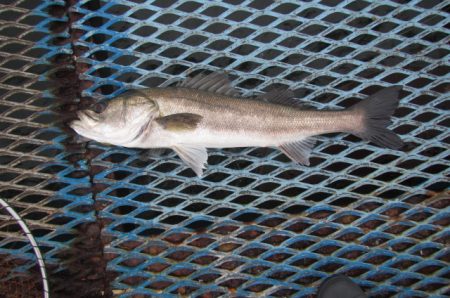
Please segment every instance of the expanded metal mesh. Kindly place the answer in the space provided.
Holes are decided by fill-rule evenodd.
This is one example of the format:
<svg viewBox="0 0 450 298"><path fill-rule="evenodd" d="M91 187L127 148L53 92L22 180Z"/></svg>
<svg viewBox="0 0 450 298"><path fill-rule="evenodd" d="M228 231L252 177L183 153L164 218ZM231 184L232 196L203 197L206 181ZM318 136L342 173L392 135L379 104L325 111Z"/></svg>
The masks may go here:
<svg viewBox="0 0 450 298"><path fill-rule="evenodd" d="M57 214L60 207L67 204L68 199L58 199L56 192L59 188L59 183L53 174L52 165L55 154L62 151L60 130L53 126L57 119L49 108L54 102L49 93L49 85L46 77L52 66L43 57L53 57L60 49L51 44L47 44L50 32L44 27L37 28L45 19L45 15L36 13L39 3L35 1L3 1L0 5L0 160L0 197L6 200L21 216L26 221L34 236L39 237L42 250L46 252L58 245L58 240L52 232L65 222L59 220ZM2 210L0 216L0 245L3 253L12 249L17 256L34 258L33 250L16 221L11 219L6 211ZM67 231L67 227L63 226L62 231Z"/></svg>
<svg viewBox="0 0 450 298"><path fill-rule="evenodd" d="M2 137L11 141L2 147L1 157L14 156L2 167L9 173L2 187L12 203L23 208L21 216L47 228L37 237L48 246L46 257L53 260L58 249L70 243L73 228L83 221L101 221L108 268L118 274L113 285L116 294L167 297L182 295L197 297L228 295L235 297L301 297L313 295L322 279L337 272L352 276L372 296L430 297L448 296L449 228L448 162L449 126L448 100L449 6L445 1L268 1L264 0L190 1L114 1L79 1L66 6L63 2L44 1L33 10L33 16L40 18L32 32L42 32L32 41L39 60L28 58L25 34L7 39L25 45L23 50L14 50L20 61L31 61L18 72L5 71L12 54L3 48L1 87L6 108L2 112ZM65 111L72 111L98 100L112 98L130 88L169 85L198 70L226 70L237 87L248 97L283 85L295 90L297 97L318 108L347 107L384 87L399 84L405 86L392 128L407 142L401 152L380 148L345 134L323 136L313 152L310 168L295 164L276 149L254 148L209 150L209 164L203 178L197 178L172 151L156 157L139 150L104 146L95 143L77 147L66 146L72 138L50 122L64 115L48 113L42 98L50 98ZM68 88L42 95L8 97L24 86L32 91L40 73ZM11 78L31 76L31 85L19 82L11 88ZM13 130L24 126L37 128L22 136ZM55 115L49 122L32 125L42 115ZM26 169L18 167L20 157L36 165ZM28 209L43 213L42 218L27 218ZM32 185L22 185L30 175L41 181ZM0 241L1 249L11 248L9 238ZM37 75L29 74L31 65L41 71ZM27 202L30 193L41 196ZM38 136L44 132L50 135L41 141ZM30 251L25 244L17 252ZM34 100L42 104L34 109Z"/></svg>

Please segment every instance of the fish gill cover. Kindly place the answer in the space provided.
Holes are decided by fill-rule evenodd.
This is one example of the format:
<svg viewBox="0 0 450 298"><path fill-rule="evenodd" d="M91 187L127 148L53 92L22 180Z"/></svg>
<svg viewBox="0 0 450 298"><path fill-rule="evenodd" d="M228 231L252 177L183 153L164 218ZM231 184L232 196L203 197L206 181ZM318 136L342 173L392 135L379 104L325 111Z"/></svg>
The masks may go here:
<svg viewBox="0 0 450 298"><path fill-rule="evenodd" d="M257 1L243 0L213 1L24 1L1 2L0 121L0 193L31 227L51 271L67 273L65 294L75 293L74 286L93 290L84 295L168 297L177 296L214 297L230 293L237 297L307 297L315 293L317 285L328 275L340 272L352 277L373 296L436 297L448 295L449 242L448 147L448 73L449 5L443 1ZM95 143L78 144L65 124L75 117L75 112L102 100L108 100L131 88L170 85L197 71L227 70L234 84L249 96L283 86L295 90L297 97L316 107L346 107L390 85L404 85L392 128L407 143L401 152L377 147L345 134L322 137L313 152L310 167L299 166L274 148L210 149L209 167L200 180L171 152L155 157L139 150L110 147ZM31 247L12 221L0 221L0 253L33 260ZM17 270L27 270L36 262L18 262ZM54 279L53 291L61 291L61 280Z"/></svg>

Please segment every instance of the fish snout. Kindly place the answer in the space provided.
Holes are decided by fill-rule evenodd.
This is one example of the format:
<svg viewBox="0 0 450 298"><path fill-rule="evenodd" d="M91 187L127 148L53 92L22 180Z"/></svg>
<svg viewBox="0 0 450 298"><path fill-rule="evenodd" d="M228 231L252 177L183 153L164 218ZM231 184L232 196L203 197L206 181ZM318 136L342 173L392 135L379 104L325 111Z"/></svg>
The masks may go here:
<svg viewBox="0 0 450 298"><path fill-rule="evenodd" d="M77 115L81 122L90 126L92 126L96 124L96 123L100 121L100 115L91 110L83 110L77 112Z"/></svg>

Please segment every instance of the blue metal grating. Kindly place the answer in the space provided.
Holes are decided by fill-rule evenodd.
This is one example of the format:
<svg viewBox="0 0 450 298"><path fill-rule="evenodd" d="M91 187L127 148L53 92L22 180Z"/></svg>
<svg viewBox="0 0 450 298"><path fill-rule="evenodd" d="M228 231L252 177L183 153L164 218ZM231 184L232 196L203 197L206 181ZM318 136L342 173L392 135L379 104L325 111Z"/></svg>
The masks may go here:
<svg viewBox="0 0 450 298"><path fill-rule="evenodd" d="M104 147L94 143L70 151L65 145L70 136L52 124L41 129L57 134L48 142L31 153L32 158L43 150L52 150L38 170L51 174L35 187L38 191L49 189L46 198L36 202L39 209L45 209L45 202L63 202L58 214L53 209L39 224L51 222L40 239L48 248L47 259L56 263L58 249L69 245L74 229L80 222L102 220L108 268L118 274L111 287L126 298L141 294L150 297L172 297L178 295L197 297L214 297L231 293L232 297L307 297L314 294L322 279L334 273L344 273L352 277L374 297L443 297L448 295L449 229L448 161L449 127L448 99L449 7L445 1L244 1L79 1L67 8L63 2L43 1L31 14L42 17L34 30L45 33L33 46L46 52L33 64L50 65L60 55L69 55L78 76L74 81L82 93L64 94L80 107L87 101L109 99L130 88L169 85L195 71L225 69L238 87L248 96L283 86L293 89L299 98L319 108L347 107L384 86L402 84L404 90L393 128L407 143L402 151L382 149L344 134L323 137L313 152L311 167L303 167L291 162L277 150L266 148L209 150L209 167L200 180L171 152L155 157L134 149ZM20 178L1 185L12 193ZM15 195L10 199L20 206L23 196ZM46 92L45 96L59 102L60 96ZM59 4L63 13L48 15L51 7L54 12ZM0 245L4 251L10 241L3 239ZM40 76L44 82L53 69ZM6 145L5 153L15 147ZM15 136L11 129L6 134Z"/></svg>

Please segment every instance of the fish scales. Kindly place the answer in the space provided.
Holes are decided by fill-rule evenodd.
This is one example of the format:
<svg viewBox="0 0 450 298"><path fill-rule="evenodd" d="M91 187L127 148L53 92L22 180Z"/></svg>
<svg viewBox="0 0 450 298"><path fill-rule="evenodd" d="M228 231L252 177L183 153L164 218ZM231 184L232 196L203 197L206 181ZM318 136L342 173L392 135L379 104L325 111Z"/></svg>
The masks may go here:
<svg viewBox="0 0 450 298"><path fill-rule="evenodd" d="M203 120L197 129L206 131L208 130L218 138L230 137L242 135L243 137L254 136L238 147L249 146L274 146L289 141L295 141L302 137L326 133L352 130L354 125L362 125L360 115L352 111L318 111L302 110L296 107L282 106L253 99L237 98L201 91L183 88L169 88L165 89L150 89L145 92L157 102L162 116L187 112L202 115ZM206 147L223 147L219 139L217 144L210 144ZM189 136L195 136L195 132L187 132Z"/></svg>

